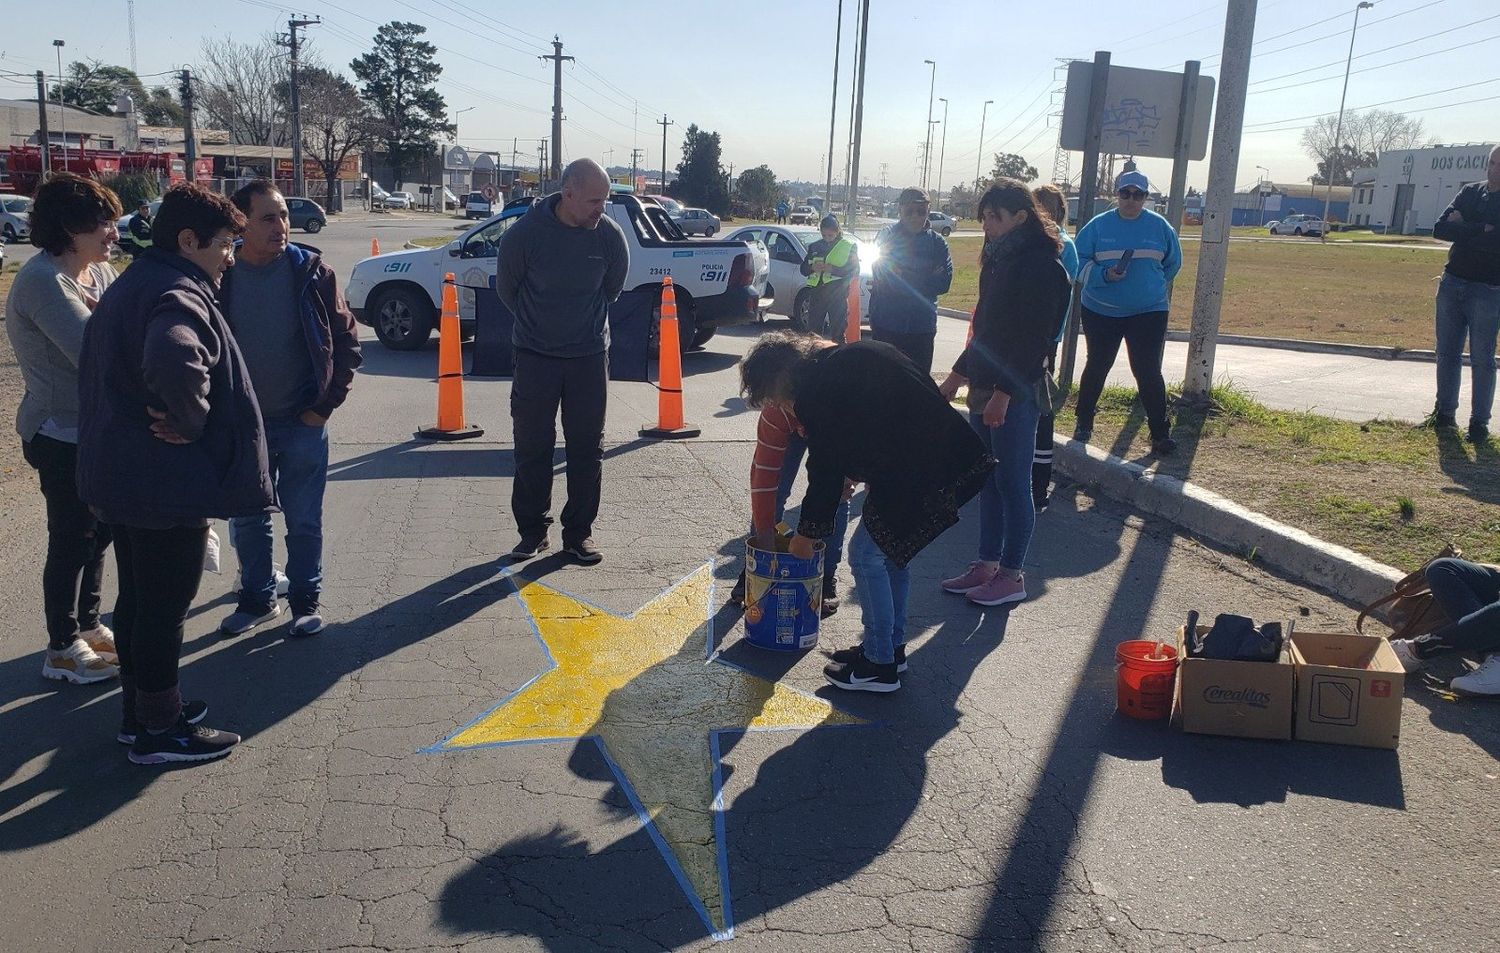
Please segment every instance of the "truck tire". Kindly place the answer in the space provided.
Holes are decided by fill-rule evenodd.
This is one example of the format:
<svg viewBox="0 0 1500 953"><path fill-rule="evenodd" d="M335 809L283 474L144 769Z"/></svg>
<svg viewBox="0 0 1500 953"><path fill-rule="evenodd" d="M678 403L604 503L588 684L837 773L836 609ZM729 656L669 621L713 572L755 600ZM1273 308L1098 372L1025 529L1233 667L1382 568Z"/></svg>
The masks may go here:
<svg viewBox="0 0 1500 953"><path fill-rule="evenodd" d="M707 327L696 331L692 341L692 347L696 348L704 346L710 340L715 336L717 328L711 327Z"/></svg>
<svg viewBox="0 0 1500 953"><path fill-rule="evenodd" d="M679 291L677 295L679 346L680 353L685 354L695 345L695 339L698 332L693 301L686 293ZM647 342L649 362L657 360L660 348L659 326L660 322L660 305L653 308L652 317Z"/></svg>
<svg viewBox="0 0 1500 953"><path fill-rule="evenodd" d="M811 291L805 287L796 294L790 313L790 323L793 330L800 332L807 332L809 325L809 316L811 308Z"/></svg>
<svg viewBox="0 0 1500 953"><path fill-rule="evenodd" d="M420 348L429 340L435 321L435 313L431 304L421 292L412 288L398 286L377 292L370 310L372 324L380 341L388 348L400 351L412 351Z"/></svg>

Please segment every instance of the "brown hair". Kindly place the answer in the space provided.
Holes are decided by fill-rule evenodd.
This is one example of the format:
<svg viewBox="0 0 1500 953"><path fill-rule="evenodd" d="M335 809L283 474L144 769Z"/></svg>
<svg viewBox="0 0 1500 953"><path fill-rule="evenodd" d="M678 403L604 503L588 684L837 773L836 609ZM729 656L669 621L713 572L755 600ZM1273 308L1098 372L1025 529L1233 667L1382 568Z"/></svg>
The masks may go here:
<svg viewBox="0 0 1500 953"><path fill-rule="evenodd" d="M188 228L193 232L200 246L209 241L222 229L227 229L236 234L243 232L247 223L244 216L229 199L194 183L183 182L169 189L163 198L152 232L153 246L176 254L181 251L178 240L181 231Z"/></svg>
<svg viewBox="0 0 1500 953"><path fill-rule="evenodd" d="M66 172L58 172L37 188L30 213L31 243L55 256L69 252L75 235L91 233L106 221L112 223L124 213L120 201L114 192L93 179Z"/></svg>
<svg viewBox="0 0 1500 953"><path fill-rule="evenodd" d="M1062 226L1066 225L1067 211L1066 199L1062 190L1055 185L1049 184L1044 184L1031 189L1038 205L1057 225Z"/></svg>
<svg viewBox="0 0 1500 953"><path fill-rule="evenodd" d="M1052 247L1055 253L1060 253L1062 247L1056 223L1039 208L1032 192L1019 180L1008 178L1000 178L984 193L978 205L977 214L982 219L986 210L1003 210L1013 213L1024 211L1030 213L1021 227L1046 240Z"/></svg>
<svg viewBox="0 0 1500 953"><path fill-rule="evenodd" d="M750 408L759 408L768 400L788 400L793 397L791 376L797 366L827 345L827 341L814 334L788 331L773 331L765 334L753 345L740 361L741 394Z"/></svg>

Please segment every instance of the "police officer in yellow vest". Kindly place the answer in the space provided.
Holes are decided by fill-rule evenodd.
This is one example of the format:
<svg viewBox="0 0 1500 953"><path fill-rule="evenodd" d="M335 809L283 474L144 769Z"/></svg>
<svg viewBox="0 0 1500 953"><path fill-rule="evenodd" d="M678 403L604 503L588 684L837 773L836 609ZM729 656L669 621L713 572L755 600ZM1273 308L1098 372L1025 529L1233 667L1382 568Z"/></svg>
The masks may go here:
<svg viewBox="0 0 1500 953"><path fill-rule="evenodd" d="M852 240L842 235L837 218L829 213L820 222L821 239L811 244L800 272L807 277L806 286L812 290L807 329L837 342L844 343L847 320L847 296L851 279L860 274L857 246Z"/></svg>

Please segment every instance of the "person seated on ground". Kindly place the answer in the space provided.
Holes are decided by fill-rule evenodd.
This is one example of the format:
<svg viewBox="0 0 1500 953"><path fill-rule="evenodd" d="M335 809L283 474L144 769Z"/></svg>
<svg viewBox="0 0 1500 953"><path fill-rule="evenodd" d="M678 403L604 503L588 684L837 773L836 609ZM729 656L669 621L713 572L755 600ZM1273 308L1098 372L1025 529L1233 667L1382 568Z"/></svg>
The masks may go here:
<svg viewBox="0 0 1500 953"><path fill-rule="evenodd" d="M861 521L850 544L849 561L861 599L863 644L835 653L824 674L834 687L855 691L891 692L900 689L899 671L905 667L906 617L910 560L958 520L958 510L978 493L995 468L984 444L960 414L939 394L936 384L893 346L872 340L836 345L811 333L773 332L762 336L741 361L741 391L749 407L779 407L798 418L807 440L809 486L801 505L799 526L788 547L797 558L812 558L816 541L832 536L847 480L867 485Z"/></svg>
<svg viewBox="0 0 1500 953"><path fill-rule="evenodd" d="M1451 621L1437 631L1411 639L1394 639L1389 643L1408 672L1416 671L1437 655L1448 653L1491 653L1475 671L1452 679L1449 687L1468 694L1500 697L1500 567L1480 564L1456 558L1440 558L1427 567L1425 575L1434 597Z"/></svg>

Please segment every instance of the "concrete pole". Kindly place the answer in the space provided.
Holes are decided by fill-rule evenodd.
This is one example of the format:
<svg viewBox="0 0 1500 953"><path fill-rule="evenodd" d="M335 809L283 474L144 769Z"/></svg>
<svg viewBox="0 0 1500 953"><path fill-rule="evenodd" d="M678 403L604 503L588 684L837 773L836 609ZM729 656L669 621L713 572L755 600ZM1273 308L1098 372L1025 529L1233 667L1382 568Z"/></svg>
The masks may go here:
<svg viewBox="0 0 1500 953"><path fill-rule="evenodd" d="M51 169L50 154L50 133L46 109L47 103L45 84L45 73L41 70L36 70L35 77L38 91L39 133L39 141L41 153L42 169L44 176L50 174Z"/></svg>
<svg viewBox="0 0 1500 953"><path fill-rule="evenodd" d="M833 67L833 83L831 99L829 139L825 187L824 206L825 214L832 211L832 181L838 89L839 63L841 44L842 14L843 0L838 0L835 41L835 57Z"/></svg>
<svg viewBox="0 0 1500 953"><path fill-rule="evenodd" d="M1331 191L1335 168L1340 158L1341 134L1353 51L1360 13L1363 9L1373 7L1374 3L1366 1L1358 4L1355 9L1349 49L1346 61L1346 70L1344 78L1333 149L1325 166L1325 205L1322 218L1323 226L1319 233L1320 243L1326 244L1331 204Z"/></svg>
<svg viewBox="0 0 1500 953"><path fill-rule="evenodd" d="M1169 192L1167 218L1173 229L1180 232L1185 208L1186 179L1201 63L1197 61L1188 61L1185 65Z"/></svg>
<svg viewBox="0 0 1500 953"><path fill-rule="evenodd" d="M929 179L931 134L932 124L933 97L935 90L935 77L936 63L932 60L924 60L925 64L930 65L931 69L927 123L925 129L923 163L921 182L921 189L926 190Z"/></svg>
<svg viewBox="0 0 1500 953"><path fill-rule="evenodd" d="M849 209L846 215L846 224L852 225L858 214L858 190L865 76L867 53L867 42L869 11L869 0L863 0L860 20L861 26L858 51L856 88L857 94L856 106L853 121L853 143L851 151L851 172L849 188Z"/></svg>
<svg viewBox="0 0 1500 953"><path fill-rule="evenodd" d="M982 161L984 153L984 133L987 116L987 107L995 101L987 99L983 105L979 141L979 154L976 160L976 174L974 183L976 206L976 218L982 165Z"/></svg>
<svg viewBox="0 0 1500 953"><path fill-rule="evenodd" d="M1108 51L1096 51L1091 74L1088 114L1078 208L1078 226L1080 230L1091 217L1096 196L1100 153L1103 135L1103 113L1107 100L1111 55ZM1071 386L1077 354L1077 344L1081 323L1081 310L1080 295L1074 294L1064 339L1058 377L1059 384L1064 387Z"/></svg>
<svg viewBox="0 0 1500 953"><path fill-rule="evenodd" d="M1256 13L1257 0L1228 0L1214 130L1183 395L1184 402L1205 404L1212 386L1215 354L1227 262L1235 178L1238 165Z"/></svg>
<svg viewBox="0 0 1500 953"><path fill-rule="evenodd" d="M562 95L562 77L561 68L563 62L573 60L572 56L562 55L563 44L556 34L552 42L554 54L538 57L544 60L552 60L554 65L554 98L552 118L551 157L551 177L554 182L560 180L562 167L562 126L563 118Z"/></svg>
<svg viewBox="0 0 1500 953"><path fill-rule="evenodd" d="M935 205L938 211L942 212L942 179L945 160L946 137L949 102L945 97L940 100L944 103L944 110L942 122L943 131L941 137L939 164L937 168L936 197Z"/></svg>

